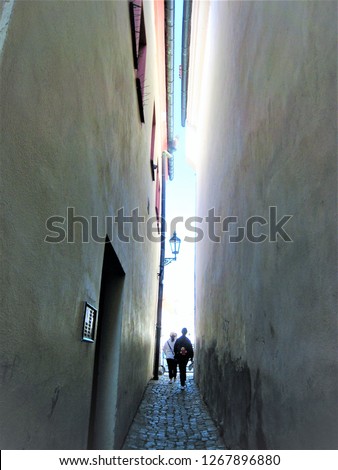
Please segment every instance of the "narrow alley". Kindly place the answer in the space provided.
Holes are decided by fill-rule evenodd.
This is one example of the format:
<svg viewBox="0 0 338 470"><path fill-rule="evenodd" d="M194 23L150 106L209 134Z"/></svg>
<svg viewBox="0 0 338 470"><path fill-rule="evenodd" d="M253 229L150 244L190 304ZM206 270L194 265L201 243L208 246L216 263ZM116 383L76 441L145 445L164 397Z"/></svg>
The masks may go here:
<svg viewBox="0 0 338 470"><path fill-rule="evenodd" d="M56 451L77 459L107 451L112 456L122 450L182 450L299 451L338 449L338 433L337 210L337 1L154 0L40 1L0 0L0 295L1 299L0 384L0 449L7 451ZM186 327L197 362L184 390L165 375L156 380L164 343L173 331L179 335ZM51 454L54 464L37 458L31 467L58 470L64 463ZM71 460L64 465L81 465L89 460ZM5 470L29 467L26 461ZM321 461L315 468L332 469ZM301 459L298 468L309 468Z"/></svg>
<svg viewBox="0 0 338 470"><path fill-rule="evenodd" d="M187 374L187 389L181 390L178 379L176 383L169 384L167 375L161 376L158 381L152 380L148 383L144 396L130 429L122 450L140 450L144 449L161 450L205 450L224 449L224 443L210 415L207 407L201 398L198 388L194 381L192 374Z"/></svg>

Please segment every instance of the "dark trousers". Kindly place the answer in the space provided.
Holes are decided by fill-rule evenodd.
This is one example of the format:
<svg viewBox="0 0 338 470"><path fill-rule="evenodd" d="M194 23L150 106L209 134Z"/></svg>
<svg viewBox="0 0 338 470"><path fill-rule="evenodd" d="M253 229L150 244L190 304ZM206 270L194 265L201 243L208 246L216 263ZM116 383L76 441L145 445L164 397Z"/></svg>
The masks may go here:
<svg viewBox="0 0 338 470"><path fill-rule="evenodd" d="M181 358L178 363L179 365L180 374L180 378L181 386L184 386L186 382L186 369L189 359Z"/></svg>
<svg viewBox="0 0 338 470"><path fill-rule="evenodd" d="M176 378L177 372L177 363L175 359L167 359L168 368L169 374L169 379Z"/></svg>

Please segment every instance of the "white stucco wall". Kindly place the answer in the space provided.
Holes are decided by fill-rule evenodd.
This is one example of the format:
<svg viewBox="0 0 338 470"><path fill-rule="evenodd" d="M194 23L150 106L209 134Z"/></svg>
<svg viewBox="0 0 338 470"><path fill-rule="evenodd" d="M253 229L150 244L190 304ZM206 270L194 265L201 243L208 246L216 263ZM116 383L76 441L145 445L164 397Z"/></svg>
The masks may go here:
<svg viewBox="0 0 338 470"><path fill-rule="evenodd" d="M198 136L198 216L206 217L211 207L222 220L228 216L238 216L238 226L244 226L248 218L255 215L269 218L269 206L277 206L278 219L287 214L294 216L285 227L294 242L277 241L229 243L229 236L236 232L233 224L229 232L221 234L218 224L219 244L206 238L197 244L197 338L196 375L201 391L223 431L226 445L233 448L313 449L336 448L338 443L337 376L336 257L335 202L336 178L336 113L337 69L336 28L337 6L336 2L210 2L204 66L192 71L189 87L194 87L193 77L199 77L199 107L190 102L190 109L199 109L198 117L187 114ZM268 228L255 225L255 234L268 233Z"/></svg>
<svg viewBox="0 0 338 470"><path fill-rule="evenodd" d="M122 206L127 216L136 207L144 217L155 216L155 186L150 173L150 140L154 99L158 102L162 85L157 83L155 38L152 4L145 1L145 17L148 43L146 125L141 125L137 105L131 44L128 2L41 2L15 2L2 56L1 69L1 257L1 326L1 449L84 449L87 445L93 374L95 345L81 342L84 300L98 308L104 248L103 243L82 243L80 226L76 227L74 243L47 244L44 240L48 232L44 224L51 215L67 216L67 206L75 208L75 214L88 218L98 216L99 234L105 237L104 217L115 215ZM122 312L119 377L118 410L110 410L117 422L103 438L104 446L120 446L152 371L156 308L159 243L121 243L113 226L112 244L125 273L120 308ZM161 155L163 136L157 135L155 153ZM157 105L157 123L162 122L163 109Z"/></svg>

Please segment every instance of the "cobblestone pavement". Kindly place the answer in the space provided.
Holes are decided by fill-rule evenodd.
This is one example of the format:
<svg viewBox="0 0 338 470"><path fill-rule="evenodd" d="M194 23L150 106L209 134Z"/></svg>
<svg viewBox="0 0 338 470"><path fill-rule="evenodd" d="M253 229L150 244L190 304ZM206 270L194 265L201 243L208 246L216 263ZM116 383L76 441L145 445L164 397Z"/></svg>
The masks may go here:
<svg viewBox="0 0 338 470"><path fill-rule="evenodd" d="M168 375L161 376L158 381L151 380L148 384L142 401L130 429L123 447L124 450L146 449L165 450L199 449L204 450L225 449L223 442L205 404L202 400L196 385L191 374L187 374L186 390L181 390L178 376L175 383L169 384Z"/></svg>

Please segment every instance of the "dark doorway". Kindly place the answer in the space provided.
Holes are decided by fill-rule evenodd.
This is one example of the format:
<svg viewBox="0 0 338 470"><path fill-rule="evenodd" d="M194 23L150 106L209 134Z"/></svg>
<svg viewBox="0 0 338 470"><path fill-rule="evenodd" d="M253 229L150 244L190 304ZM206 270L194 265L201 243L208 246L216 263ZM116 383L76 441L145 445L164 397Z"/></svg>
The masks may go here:
<svg viewBox="0 0 338 470"><path fill-rule="evenodd" d="M105 247L102 272L96 342L94 371L92 393L90 421L88 444L88 449L114 449L115 423L117 398L121 332L121 323L122 317L121 300L125 274L109 239L107 237Z"/></svg>

